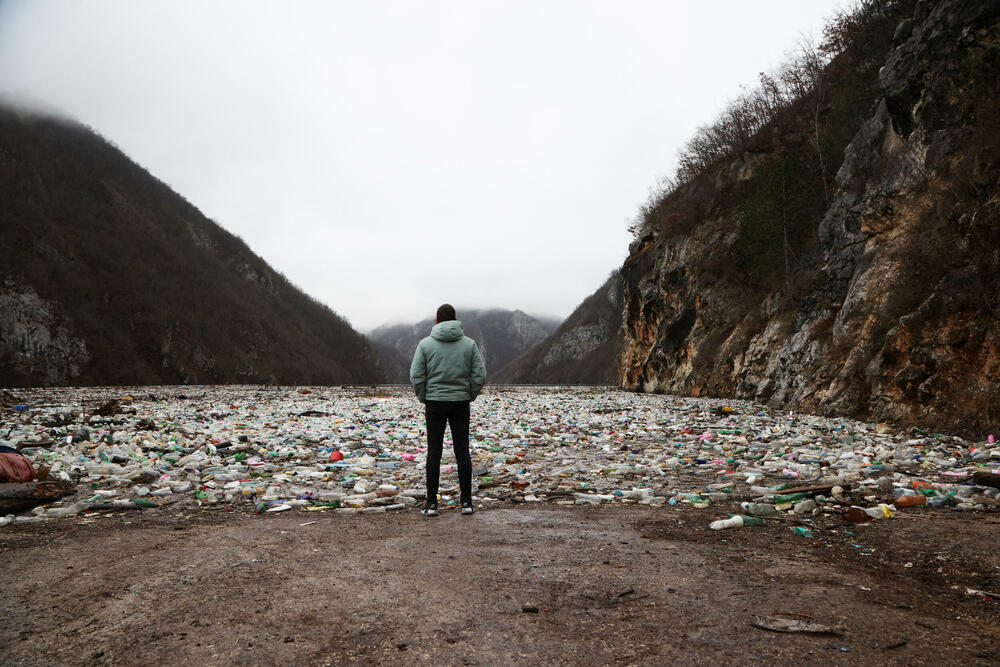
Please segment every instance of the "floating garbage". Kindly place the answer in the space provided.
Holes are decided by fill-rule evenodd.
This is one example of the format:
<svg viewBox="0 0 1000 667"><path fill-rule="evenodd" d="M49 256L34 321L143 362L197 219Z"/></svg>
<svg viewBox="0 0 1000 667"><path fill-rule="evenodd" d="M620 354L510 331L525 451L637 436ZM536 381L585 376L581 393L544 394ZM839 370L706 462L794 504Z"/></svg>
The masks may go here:
<svg viewBox="0 0 1000 667"><path fill-rule="evenodd" d="M985 436L976 443L954 436L774 410L746 402L643 394L587 387L488 388L472 406L471 436L475 502L547 502L583 505L643 504L666 509L682 507L710 513L718 506L736 508L744 518L805 517L838 512L851 524L889 518L897 511L996 510L1000 491L1000 445ZM40 519L120 507L146 511L173 505L242 506L264 513L291 511L381 512L416 507L423 499L426 438L423 410L408 387L334 387L187 386L24 390L20 393L30 410L3 409L3 445L17 451L52 480L75 486L77 494L35 509ZM457 508L458 482L452 452L445 447L438 507Z"/></svg>

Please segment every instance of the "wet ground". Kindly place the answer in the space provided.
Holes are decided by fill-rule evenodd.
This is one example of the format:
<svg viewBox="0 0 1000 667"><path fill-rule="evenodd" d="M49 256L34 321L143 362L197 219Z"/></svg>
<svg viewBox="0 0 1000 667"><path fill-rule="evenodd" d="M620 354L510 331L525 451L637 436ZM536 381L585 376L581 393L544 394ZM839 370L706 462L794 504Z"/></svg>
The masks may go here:
<svg viewBox="0 0 1000 667"><path fill-rule="evenodd" d="M223 507L130 511L9 526L0 531L0 554L6 566L0 598L0 663L7 665L116 664L740 664L996 664L1000 655L1000 600L970 590L1000 593L1000 514L917 509L866 525L843 524L831 515L815 522L811 539L794 534L790 522L771 518L764 526L718 531L705 528L727 508L501 504L467 518L447 510L440 518L423 518L414 510L376 514L301 511L256 515ZM781 633L754 626L805 622L824 632Z"/></svg>

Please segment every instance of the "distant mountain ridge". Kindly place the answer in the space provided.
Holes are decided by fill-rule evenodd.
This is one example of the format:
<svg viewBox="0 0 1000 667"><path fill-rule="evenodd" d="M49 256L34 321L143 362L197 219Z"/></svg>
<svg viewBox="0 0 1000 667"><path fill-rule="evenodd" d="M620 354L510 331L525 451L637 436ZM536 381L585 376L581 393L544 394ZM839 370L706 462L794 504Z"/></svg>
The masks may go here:
<svg viewBox="0 0 1000 667"><path fill-rule="evenodd" d="M74 122L0 105L0 382L3 386L186 383L265 383L298 384L373 383L386 379L369 343L334 312L294 287L240 240L215 223L93 131Z"/></svg>
<svg viewBox="0 0 1000 667"><path fill-rule="evenodd" d="M531 316L519 310L487 309L458 309L458 318L462 323L465 334L476 341L484 358L488 374L488 382L493 382L493 376L501 372L512 360L544 339L557 328L558 320ZM391 383L408 383L410 362L417 345L421 339L429 335L435 318L428 318L416 324L403 324L383 325L369 333L368 337L380 358Z"/></svg>
<svg viewBox="0 0 1000 667"><path fill-rule="evenodd" d="M618 383L619 369L620 341L619 331L622 321L622 278L616 270L594 293L585 299L563 323L547 338L512 361L493 378L495 382L505 384L569 384L614 385Z"/></svg>

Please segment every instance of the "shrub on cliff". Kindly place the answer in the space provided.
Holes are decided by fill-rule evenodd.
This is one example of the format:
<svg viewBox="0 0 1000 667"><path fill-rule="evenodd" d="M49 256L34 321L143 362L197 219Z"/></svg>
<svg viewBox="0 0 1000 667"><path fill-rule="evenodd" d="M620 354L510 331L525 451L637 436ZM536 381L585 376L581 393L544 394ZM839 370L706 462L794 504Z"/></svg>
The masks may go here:
<svg viewBox="0 0 1000 667"><path fill-rule="evenodd" d="M700 199L710 200L715 193L698 198L698 190L709 188L716 173L748 153L778 156L767 164L772 168L793 165L815 179L815 186L795 183L795 191L814 190L818 206L827 207L835 185L833 181L845 148L871 110L877 91L877 70L892 45L895 26L912 13L917 0L863 0L851 9L839 12L829 22L818 45L803 38L789 59L773 73L761 73L757 86L748 89L731 101L715 120L701 127L679 151L675 173L653 190L630 228L637 237L655 229L669 233L684 233L707 213L695 204ZM776 235L772 232L753 233L754 222L750 222L749 242L758 244L766 237L775 243ZM786 251L783 243L774 245L780 256ZM773 189L773 184L758 182L757 186ZM684 197L673 197L682 190Z"/></svg>

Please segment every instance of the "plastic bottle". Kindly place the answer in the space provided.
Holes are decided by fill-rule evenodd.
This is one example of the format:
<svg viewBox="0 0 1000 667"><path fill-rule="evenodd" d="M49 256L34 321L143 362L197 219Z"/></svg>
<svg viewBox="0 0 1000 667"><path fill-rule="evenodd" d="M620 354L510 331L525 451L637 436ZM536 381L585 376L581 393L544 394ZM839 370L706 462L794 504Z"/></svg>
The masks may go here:
<svg viewBox="0 0 1000 667"><path fill-rule="evenodd" d="M811 530L800 526L793 527L793 532L797 535L808 538L812 538L813 534Z"/></svg>
<svg viewBox="0 0 1000 667"><path fill-rule="evenodd" d="M852 506L842 511L842 518L848 522L857 523L866 523L872 521L872 517L867 514L863 508L856 506Z"/></svg>
<svg viewBox="0 0 1000 667"><path fill-rule="evenodd" d="M766 503L757 503L745 502L741 504L742 508L751 515L758 516L773 516L777 514L777 510L773 505Z"/></svg>
<svg viewBox="0 0 1000 667"><path fill-rule="evenodd" d="M81 500L69 506L60 508L51 508L46 511L46 516L53 517L73 516L87 510L92 504L89 500Z"/></svg>
<svg viewBox="0 0 1000 667"><path fill-rule="evenodd" d="M921 494L912 494L910 495L904 495L896 499L893 503L898 507L902 508L923 505L927 504L927 497Z"/></svg>
<svg viewBox="0 0 1000 667"><path fill-rule="evenodd" d="M735 515L727 519L713 521L708 527L712 530L721 530L730 528L741 527L744 525L743 518L741 515Z"/></svg>
<svg viewBox="0 0 1000 667"><path fill-rule="evenodd" d="M795 513L800 515L809 514L818 507L815 501L811 499L805 499L795 504L794 509Z"/></svg>
<svg viewBox="0 0 1000 667"><path fill-rule="evenodd" d="M714 521L710 524L709 528L713 530L720 530L737 527L750 526L758 526L763 524L762 520L758 518L744 515L733 515L726 519Z"/></svg>
<svg viewBox="0 0 1000 667"><path fill-rule="evenodd" d="M867 508L863 510L870 516L876 519L887 518L891 518L893 514L890 507L884 504L880 504L875 507Z"/></svg>

